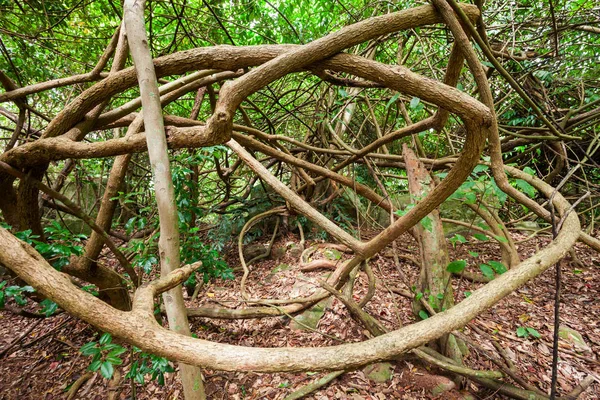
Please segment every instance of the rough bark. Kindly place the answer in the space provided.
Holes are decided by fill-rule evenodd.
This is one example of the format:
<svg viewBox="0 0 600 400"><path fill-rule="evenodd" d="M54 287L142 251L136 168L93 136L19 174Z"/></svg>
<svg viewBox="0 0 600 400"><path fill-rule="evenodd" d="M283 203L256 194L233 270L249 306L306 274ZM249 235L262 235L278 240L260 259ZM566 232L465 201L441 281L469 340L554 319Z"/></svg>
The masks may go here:
<svg viewBox="0 0 600 400"><path fill-rule="evenodd" d="M438 312L454 306L454 296L451 281L451 275L446 269L450 261L445 237L439 212L436 208L428 215L431 225L431 232L421 223L415 225L414 230L420 248L421 260L421 269L419 281L417 287L434 310ZM409 189L413 201L417 201L428 193L435 185L428 172L405 143L402 150L405 158ZM457 362L462 363L462 354L454 336L450 334L442 337L438 342L443 354ZM412 304L416 314L423 309L420 302L417 300Z"/></svg>

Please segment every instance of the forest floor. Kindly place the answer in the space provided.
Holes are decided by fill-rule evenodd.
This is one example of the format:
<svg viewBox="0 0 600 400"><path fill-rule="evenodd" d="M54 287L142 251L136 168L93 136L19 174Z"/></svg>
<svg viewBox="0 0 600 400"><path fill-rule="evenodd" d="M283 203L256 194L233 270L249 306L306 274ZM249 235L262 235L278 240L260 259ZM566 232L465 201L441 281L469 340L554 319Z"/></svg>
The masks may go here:
<svg viewBox="0 0 600 400"><path fill-rule="evenodd" d="M84 343L98 339L98 333L90 326L63 313L47 319L31 319L3 310L0 314L0 351L32 328L21 340L0 359L0 400L63 399L70 385L86 372L90 360L77 351ZM549 270L465 326L463 333L486 350L495 352L492 341L497 341L515 365L521 377L545 392L549 392L551 376L554 280L554 268ZM581 347L561 339L558 372L558 393L567 394L587 375L595 376L596 382L579 398L584 399L600 399L600 287L600 255L578 243L575 252L583 265L577 265L568 255L563 261L563 286L560 310L561 323L581 333L585 344ZM198 318L192 320L192 331L201 338L244 346L278 347L327 346L365 340L369 334L352 319L339 301L335 298L318 323L316 330L295 329L289 317L229 321ZM413 357L407 357L392 363L392 378L380 383L369 379L363 369L346 373L324 388L313 393L306 399L493 399L502 397L468 381L461 386L435 397L432 386L450 382L441 371L425 366ZM206 370L204 374L208 399L281 399L325 374L321 373L234 373ZM400 276L400 270L409 282L416 282L419 267L404 258L397 267L393 259L384 252L370 261L375 274L385 285L379 286L365 310L377 318L390 330L416 321L411 310L411 300L391 292L388 287L407 288ZM314 283L327 271L299 272L297 257L292 257L289 251L278 260L266 259L252 266L247 288L252 297L287 298L294 292L309 292L317 287ZM124 378L131 365L131 353L126 352L118 369L122 377L113 390L114 399L183 399L182 390L175 374L167 374L164 387L153 381L139 386ZM217 281L203 287L195 304L188 301L188 306L240 306L239 295L241 271L233 281ZM465 259L474 273L479 263L498 258L498 246L490 242L479 242L475 245L450 247L451 259ZM109 394L109 381L94 373L77 392L75 399L106 399ZM517 244L522 260L549 241L546 236ZM453 284L458 301L483 284L455 278ZM493 369L493 365L472 348L464 361L470 368ZM411 236L405 234L399 242L400 254L418 258L417 246ZM367 279L362 272L355 283L355 299L363 298L367 290ZM518 327L534 328L542 337L518 337ZM275 241L274 248L283 248L297 237L289 233ZM240 265L233 247L228 253L230 266ZM527 235L516 233L515 240L523 240ZM325 252L319 251L313 258L325 257ZM480 253L476 260L468 251Z"/></svg>

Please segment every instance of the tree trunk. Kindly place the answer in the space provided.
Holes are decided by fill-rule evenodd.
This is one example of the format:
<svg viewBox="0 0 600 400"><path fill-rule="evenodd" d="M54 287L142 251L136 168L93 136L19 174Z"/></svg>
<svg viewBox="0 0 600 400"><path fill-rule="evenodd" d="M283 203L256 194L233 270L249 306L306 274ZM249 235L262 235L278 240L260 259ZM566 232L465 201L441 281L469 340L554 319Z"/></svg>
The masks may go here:
<svg viewBox="0 0 600 400"><path fill-rule="evenodd" d="M439 212L436 208L427 217L414 227L415 235L419 243L421 258L421 272L417 290L436 312L440 312L454 306L453 288L450 281L451 275L446 269L449 263L449 255ZM434 184L428 172L413 152L404 143L403 150L411 198L415 204L424 197L434 188ZM453 335L443 335L438 342L442 353L455 361L462 362L462 353ZM416 314L424 310L420 300L421 296L419 295L413 306Z"/></svg>
<svg viewBox="0 0 600 400"><path fill-rule="evenodd" d="M149 157L153 174L155 190L160 222L160 231L159 248L161 268L161 275L165 276L180 266L178 219L174 190L169 163L164 124L156 76L149 48L144 22L144 0L126 0L124 7L124 19L132 57L136 68L142 103ZM178 286L162 294L170 329L187 336L191 335L181 288ZM200 369L180 362L179 369L186 400L206 399Z"/></svg>

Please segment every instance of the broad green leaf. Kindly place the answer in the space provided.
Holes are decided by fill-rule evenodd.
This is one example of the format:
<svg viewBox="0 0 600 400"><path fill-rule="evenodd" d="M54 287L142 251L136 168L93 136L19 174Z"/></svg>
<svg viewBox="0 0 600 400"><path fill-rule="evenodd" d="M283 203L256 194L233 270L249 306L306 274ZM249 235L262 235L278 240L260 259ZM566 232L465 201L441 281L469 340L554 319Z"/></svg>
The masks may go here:
<svg viewBox="0 0 600 400"><path fill-rule="evenodd" d="M420 103L420 98L416 97L413 97L411 100L409 105L411 109L415 109Z"/></svg>
<svg viewBox="0 0 600 400"><path fill-rule="evenodd" d="M112 363L105 361L106 362L102 362L100 369L101 374L104 378L109 379L111 378L114 372L114 368Z"/></svg>
<svg viewBox="0 0 600 400"><path fill-rule="evenodd" d="M459 273L463 271L465 269L466 265L466 261L464 260L457 260L449 263L446 269L448 272L455 273Z"/></svg>
<svg viewBox="0 0 600 400"><path fill-rule="evenodd" d="M432 217L426 216L421 220L421 224L424 228L425 229L430 232L433 232L433 222L431 218Z"/></svg>
<svg viewBox="0 0 600 400"><path fill-rule="evenodd" d="M398 93L391 97L391 98L388 102L386 106L386 109L389 109L391 105L395 103L398 99L400 95L400 93Z"/></svg>
<svg viewBox="0 0 600 400"><path fill-rule="evenodd" d="M523 172L524 172L532 176L535 176L536 174L535 170L534 170L531 168L527 166L525 168L524 166Z"/></svg>
<svg viewBox="0 0 600 400"><path fill-rule="evenodd" d="M100 353L100 349L97 347L97 343L95 342L89 342L87 343L81 347L79 351L84 355L87 356L91 356Z"/></svg>
<svg viewBox="0 0 600 400"><path fill-rule="evenodd" d="M494 270L489 265L485 264L480 264L479 267L482 272L484 276L490 279L493 279L495 275L494 272Z"/></svg>
<svg viewBox="0 0 600 400"><path fill-rule="evenodd" d="M107 355L107 357L116 357L122 354L127 351L127 349L122 347L110 351Z"/></svg>
<svg viewBox="0 0 600 400"><path fill-rule="evenodd" d="M99 342L102 345L108 344L111 342L112 338L110 334L108 333L102 333L104 334L100 337Z"/></svg>
<svg viewBox="0 0 600 400"><path fill-rule="evenodd" d="M488 261L487 264L490 265L497 274L502 274L506 272L508 270L507 269L503 263L496 261Z"/></svg>
<svg viewBox="0 0 600 400"><path fill-rule="evenodd" d="M489 240L488 236L480 233L477 233L473 234L473 237L481 241L487 241Z"/></svg>
<svg viewBox="0 0 600 400"><path fill-rule="evenodd" d="M472 172L476 174L484 171L486 171L490 168L486 165L482 165L480 164L476 166L475 167Z"/></svg>
<svg viewBox="0 0 600 400"><path fill-rule="evenodd" d="M58 308L57 304L49 299L45 299L39 304L43 307L42 308L41 312L48 317L54 314Z"/></svg>
<svg viewBox="0 0 600 400"><path fill-rule="evenodd" d="M449 240L455 247L457 242L462 243L466 243L467 241L467 239L463 236L459 234L456 234L451 238Z"/></svg>
<svg viewBox="0 0 600 400"><path fill-rule="evenodd" d="M515 182L517 187L522 191L526 193L531 198L535 197L536 191L534 187L524 180L518 178Z"/></svg>
<svg viewBox="0 0 600 400"><path fill-rule="evenodd" d="M536 330L533 328L527 327L527 332L532 336L536 338L541 338L541 334Z"/></svg>
<svg viewBox="0 0 600 400"><path fill-rule="evenodd" d="M508 243L508 239L505 238L505 237L497 235L493 235L495 239L499 242L506 243Z"/></svg>
<svg viewBox="0 0 600 400"><path fill-rule="evenodd" d="M120 365L124 362L118 357L107 356L106 359L107 362L109 362L114 365Z"/></svg>
<svg viewBox="0 0 600 400"><path fill-rule="evenodd" d="M518 327L516 331L518 337L527 337L529 334L526 328L524 327Z"/></svg>
<svg viewBox="0 0 600 400"><path fill-rule="evenodd" d="M465 193L465 203L468 204L475 204L477 201L477 197L475 193L471 191Z"/></svg>
<svg viewBox="0 0 600 400"><path fill-rule="evenodd" d="M423 320L425 320L429 318L429 314L425 311L424 310L420 310L419 313L419 317Z"/></svg>
<svg viewBox="0 0 600 400"><path fill-rule="evenodd" d="M96 360L91 363L90 364L88 368L88 369L92 371L96 371L99 369L103 362L99 359L100 360Z"/></svg>

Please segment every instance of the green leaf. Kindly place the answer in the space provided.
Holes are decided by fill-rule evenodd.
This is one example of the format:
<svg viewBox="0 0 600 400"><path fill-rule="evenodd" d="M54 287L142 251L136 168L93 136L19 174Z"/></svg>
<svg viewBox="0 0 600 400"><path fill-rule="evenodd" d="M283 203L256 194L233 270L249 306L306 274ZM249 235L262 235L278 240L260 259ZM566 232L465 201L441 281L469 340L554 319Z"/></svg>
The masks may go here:
<svg viewBox="0 0 600 400"><path fill-rule="evenodd" d="M112 338L110 334L108 333L104 333L101 337L99 341L100 344L103 345L108 344L111 342Z"/></svg>
<svg viewBox="0 0 600 400"><path fill-rule="evenodd" d="M420 221L421 223L421 224L424 228L425 229L430 232L433 232L433 225L432 227L433 222L431 218L432 217L426 216Z"/></svg>
<svg viewBox="0 0 600 400"><path fill-rule="evenodd" d="M507 240L504 236L494 235L493 235L495 239L499 242L504 243L508 243L508 238Z"/></svg>
<svg viewBox="0 0 600 400"><path fill-rule="evenodd" d="M522 191L526 193L531 198L535 197L536 191L534 187L524 180L518 178L515 182L517 187Z"/></svg>
<svg viewBox="0 0 600 400"><path fill-rule="evenodd" d="M102 350L107 351L111 351L115 349L120 349L123 347L118 344L112 343L107 344L102 346Z"/></svg>
<svg viewBox="0 0 600 400"><path fill-rule="evenodd" d="M16 303L20 306L24 306L27 304L27 300L23 296L19 294L19 295L14 296L14 299Z"/></svg>
<svg viewBox="0 0 600 400"><path fill-rule="evenodd" d="M416 97L413 97L411 100L409 105L411 109L415 109L420 103L420 98Z"/></svg>
<svg viewBox="0 0 600 400"><path fill-rule="evenodd" d="M88 368L89 370L93 371L97 371L100 367L102 363L102 360L98 359L100 360L96 360L91 363L90 364Z"/></svg>
<svg viewBox="0 0 600 400"><path fill-rule="evenodd" d="M466 261L464 260L457 260L449 263L446 269L448 272L455 273L459 273L463 271L465 269L466 265Z"/></svg>
<svg viewBox="0 0 600 400"><path fill-rule="evenodd" d="M101 364L100 370L101 374L104 378L109 379L111 378L114 372L114 368L112 363L106 361Z"/></svg>
<svg viewBox="0 0 600 400"><path fill-rule="evenodd" d="M392 97L388 102L386 106L386 110L390 108L389 107L397 101L400 95L400 93L398 93L393 96Z"/></svg>
<svg viewBox="0 0 600 400"><path fill-rule="evenodd" d="M419 317L423 320L425 320L429 318L429 316L427 312L423 310L420 310L419 313Z"/></svg>
<svg viewBox="0 0 600 400"><path fill-rule="evenodd" d="M57 304L49 299L45 299L39 304L43 307L42 308L41 312L48 317L54 314L58 308Z"/></svg>
<svg viewBox="0 0 600 400"><path fill-rule="evenodd" d="M450 240L450 241L454 246L457 242L462 243L466 243L467 241L467 239L463 236L459 234L455 234Z"/></svg>
<svg viewBox="0 0 600 400"><path fill-rule="evenodd" d="M506 272L508 270L507 269L503 263L496 261L488 261L487 264L490 265L497 274L502 274Z"/></svg>
<svg viewBox="0 0 600 400"><path fill-rule="evenodd" d="M495 275L494 272L494 270L489 265L485 264L480 264L479 267L482 272L484 276L490 279L493 279Z"/></svg>
<svg viewBox="0 0 600 400"><path fill-rule="evenodd" d="M473 234L473 237L481 241L487 241L489 240L488 236L480 233L477 233Z"/></svg>
<svg viewBox="0 0 600 400"><path fill-rule="evenodd" d="M7 297L12 297L20 294L21 290L21 287L17 286L10 286L6 288L5 292Z"/></svg>
<svg viewBox="0 0 600 400"><path fill-rule="evenodd" d="M107 357L115 357L120 355L127 351L127 349L122 347L118 348L117 348L111 351L107 354Z"/></svg>
<svg viewBox="0 0 600 400"><path fill-rule="evenodd" d="M518 337L526 337L530 335L525 327L518 327L516 331Z"/></svg>
<svg viewBox="0 0 600 400"><path fill-rule="evenodd" d="M523 169L523 173L524 172L532 176L535 176L536 174L535 170L534 170L531 168L527 166Z"/></svg>
<svg viewBox="0 0 600 400"><path fill-rule="evenodd" d="M479 257L479 253L477 252L471 251L467 252L470 253L468 254L475 258Z"/></svg>
<svg viewBox="0 0 600 400"><path fill-rule="evenodd" d="M532 336L536 338L541 338L541 334L536 330L533 328L527 327L527 332Z"/></svg>
<svg viewBox="0 0 600 400"><path fill-rule="evenodd" d="M486 171L490 168L486 165L480 165L482 164L475 166L474 170L473 168L473 173L479 173L481 172Z"/></svg>
<svg viewBox="0 0 600 400"><path fill-rule="evenodd" d="M465 193L465 204L475 204L477 201L477 197L475 193L471 191Z"/></svg>
<svg viewBox="0 0 600 400"><path fill-rule="evenodd" d="M84 355L87 356L91 356L99 353L100 349L97 347L97 343L95 342L89 342L87 343L81 347L79 351Z"/></svg>
<svg viewBox="0 0 600 400"><path fill-rule="evenodd" d="M106 359L106 361L114 365L120 365L124 362L118 357L115 357L107 356Z"/></svg>
<svg viewBox="0 0 600 400"><path fill-rule="evenodd" d="M422 297L423 299L423 294L424 293L420 292L416 294L415 298L418 302Z"/></svg>

